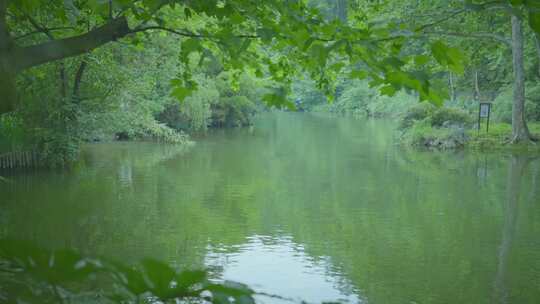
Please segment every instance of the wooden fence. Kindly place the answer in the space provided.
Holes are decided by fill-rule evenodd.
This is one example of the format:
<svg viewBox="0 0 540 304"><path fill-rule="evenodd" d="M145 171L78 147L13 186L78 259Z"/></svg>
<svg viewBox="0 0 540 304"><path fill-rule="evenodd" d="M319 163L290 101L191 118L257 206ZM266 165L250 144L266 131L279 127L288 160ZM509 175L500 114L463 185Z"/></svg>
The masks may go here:
<svg viewBox="0 0 540 304"><path fill-rule="evenodd" d="M11 169L26 168L30 168L39 167L41 164L39 153L35 151L21 151L19 152L12 152L0 154L0 169Z"/></svg>

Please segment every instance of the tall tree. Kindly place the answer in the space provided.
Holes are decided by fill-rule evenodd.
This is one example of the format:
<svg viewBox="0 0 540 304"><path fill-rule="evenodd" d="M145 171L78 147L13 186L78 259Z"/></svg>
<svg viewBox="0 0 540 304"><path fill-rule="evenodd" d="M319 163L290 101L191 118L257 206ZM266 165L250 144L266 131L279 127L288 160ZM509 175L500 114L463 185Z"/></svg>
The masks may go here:
<svg viewBox="0 0 540 304"><path fill-rule="evenodd" d="M527 19L526 15L534 31L540 31L540 23L535 23L539 13L534 3L519 3L517 4L512 1L499 1L487 2L480 4L475 4L467 0L463 8L446 12L442 17L421 27L423 34L455 37L470 40L487 39L500 42L511 49L512 57L513 77L514 93L512 111L512 136L511 140L513 143L528 142L531 138L525 117L525 79L524 52L524 37L523 24ZM468 13L480 14L479 18L483 16L491 15L493 11L498 12L502 12L502 18L511 22L511 39L509 37L489 30L473 32L453 30L446 29L443 25L449 23L453 17ZM475 71L474 86L475 97L479 96L478 71ZM462 24L453 27L462 27Z"/></svg>
<svg viewBox="0 0 540 304"><path fill-rule="evenodd" d="M525 117L525 77L523 53L524 53L524 47L522 21L519 15L512 14L511 18L512 26L512 51L513 59L514 81L514 99L512 109L512 139L511 141L515 143L529 141L531 138L527 125Z"/></svg>

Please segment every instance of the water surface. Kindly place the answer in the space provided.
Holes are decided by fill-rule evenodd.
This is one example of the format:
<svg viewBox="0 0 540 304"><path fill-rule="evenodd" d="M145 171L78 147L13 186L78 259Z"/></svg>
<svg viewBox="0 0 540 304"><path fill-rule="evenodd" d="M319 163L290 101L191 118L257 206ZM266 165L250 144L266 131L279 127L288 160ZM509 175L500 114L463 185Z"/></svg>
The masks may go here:
<svg viewBox="0 0 540 304"><path fill-rule="evenodd" d="M146 256L161 259L179 267L209 267L216 276L247 283L259 291L311 302L337 300L354 303L540 303L540 161L532 155L467 152L425 152L397 147L392 121L371 121L292 113L261 114L253 128L215 131L200 139L193 149L147 143L96 144L85 147L81 163L68 172L31 172L11 174L12 183L0 183L0 236L30 240L48 248L74 247L86 254L111 257L134 263ZM265 303L281 302L274 298L260 298Z"/></svg>

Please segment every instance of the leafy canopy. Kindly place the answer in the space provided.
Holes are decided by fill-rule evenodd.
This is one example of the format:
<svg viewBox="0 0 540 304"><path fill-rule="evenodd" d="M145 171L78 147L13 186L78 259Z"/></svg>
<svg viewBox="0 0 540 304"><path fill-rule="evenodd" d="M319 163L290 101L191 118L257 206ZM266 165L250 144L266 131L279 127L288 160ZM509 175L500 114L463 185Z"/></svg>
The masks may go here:
<svg viewBox="0 0 540 304"><path fill-rule="evenodd" d="M424 67L432 60L454 72L462 73L464 59L459 50L448 46L441 41L432 42L429 55L420 49L417 53L403 52L404 46L413 35L413 31L405 29L394 22L374 22L369 18L357 18L347 23L337 19L324 18L318 10L301 0L207 0L203 1L161 0L56 0L50 1L28 0L9 0L10 23L22 22L28 14L40 16L50 27L69 26L72 30L64 32L65 37L86 32L90 28L109 22L113 18L126 18L133 33L138 33L131 40L137 44L142 36L152 31L164 31L184 37L179 46L179 56L184 68L171 82L173 86L172 95L181 101L197 89L197 82L192 79L192 69L210 60L220 60L226 70L245 70L259 77L267 77L279 84L265 99L269 105L294 107L287 99L291 82L300 73L306 74L316 81L319 88L329 96L333 95L335 81L339 73L347 72L350 78L362 79L369 78L372 86L380 87L383 94L392 95L402 89L418 91L420 99L442 104L445 96L431 85L429 71ZM540 13L537 1L525 0L501 0L488 3L510 4L515 8L527 8L531 27L540 33ZM469 0L463 5L470 10L484 9L488 5Z"/></svg>

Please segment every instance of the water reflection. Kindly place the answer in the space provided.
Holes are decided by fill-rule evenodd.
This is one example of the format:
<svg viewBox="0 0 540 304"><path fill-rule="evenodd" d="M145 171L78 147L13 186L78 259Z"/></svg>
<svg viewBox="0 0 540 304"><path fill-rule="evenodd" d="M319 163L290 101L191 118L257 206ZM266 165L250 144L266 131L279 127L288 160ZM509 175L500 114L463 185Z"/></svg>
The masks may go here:
<svg viewBox="0 0 540 304"><path fill-rule="evenodd" d="M519 213L520 200L522 199L522 180L528 165L534 159L526 155L512 155L508 162L508 169L506 191L507 195L503 207L503 215L504 219L503 224L501 242L498 252L498 262L496 276L494 286L494 302L506 304L513 302L509 300L510 294L508 283L508 273L510 252L513 246L513 241L515 237ZM537 174L533 175L535 179Z"/></svg>
<svg viewBox="0 0 540 304"><path fill-rule="evenodd" d="M305 301L314 303L326 301L338 301L344 303L362 303L352 283L334 270L329 257L321 257L313 258L306 253L303 245L294 243L291 237L256 236L247 237L246 243L235 247L233 252L224 252L218 248L209 247L206 261L208 266L221 268L221 278L246 283L257 291L291 299L297 302ZM289 302L263 296L257 297L263 303Z"/></svg>
<svg viewBox="0 0 540 304"><path fill-rule="evenodd" d="M396 147L392 123L285 113L262 116L253 129L219 131L202 139L189 151L177 151L166 146L134 143L88 146L79 167L67 173L43 172L10 176L12 183L0 183L0 235L33 241L47 248L74 247L89 255L103 255L134 264L144 257L159 259L180 267L202 268L209 263L217 267L216 274L254 284L261 290L316 302L338 298L377 304L426 303L539 303L540 298L540 197L538 181L540 161L533 159L524 164L519 155L511 156L499 153L451 152L425 152Z"/></svg>

